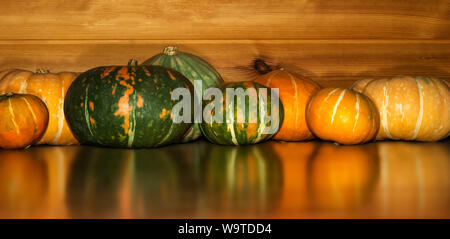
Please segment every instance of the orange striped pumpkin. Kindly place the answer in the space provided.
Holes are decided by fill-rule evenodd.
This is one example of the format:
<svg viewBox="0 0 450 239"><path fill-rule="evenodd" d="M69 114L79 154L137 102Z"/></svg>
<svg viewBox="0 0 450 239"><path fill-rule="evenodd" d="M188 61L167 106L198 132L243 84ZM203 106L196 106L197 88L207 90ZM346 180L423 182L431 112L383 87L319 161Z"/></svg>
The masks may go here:
<svg viewBox="0 0 450 239"><path fill-rule="evenodd" d="M48 110L44 103L38 97L31 95L21 95L10 93L0 96L0 122L0 147L6 149L25 148L35 143L43 136L48 124Z"/></svg>
<svg viewBox="0 0 450 239"><path fill-rule="evenodd" d="M305 109L312 96L319 91L320 87L313 81L303 77L296 76L285 70L281 69L279 70L275 70L259 77L256 81L257 82L271 88L278 88L281 101L282 101L285 109L284 118L282 125L280 129L272 139L286 141L300 141L314 138L307 126L305 116Z"/></svg>
<svg viewBox="0 0 450 239"><path fill-rule="evenodd" d="M321 90L311 99L306 112L306 119L309 129L319 138L326 140L334 141L341 144L356 144L368 142L374 138L379 128L379 117L378 112L373 102L366 96L349 89L335 88L326 88Z"/></svg>
<svg viewBox="0 0 450 239"><path fill-rule="evenodd" d="M431 141L436 141L448 137L450 133L450 89L447 83L439 79L428 77L421 77L399 76L388 79L375 79L377 80L366 79L355 82L352 88L357 91L369 96L374 102L378 108L381 121L381 127L376 138L379 140L385 139L404 140Z"/></svg>
<svg viewBox="0 0 450 239"><path fill-rule="evenodd" d="M78 75L78 73L67 72L51 73L45 70L39 70L35 73L25 70L11 69L0 72L0 94L3 94L7 92L35 95L45 102L49 111L49 125L44 135L38 143L39 144L65 145L78 144L78 142L72 134L65 120L63 104L66 92L72 82Z"/></svg>

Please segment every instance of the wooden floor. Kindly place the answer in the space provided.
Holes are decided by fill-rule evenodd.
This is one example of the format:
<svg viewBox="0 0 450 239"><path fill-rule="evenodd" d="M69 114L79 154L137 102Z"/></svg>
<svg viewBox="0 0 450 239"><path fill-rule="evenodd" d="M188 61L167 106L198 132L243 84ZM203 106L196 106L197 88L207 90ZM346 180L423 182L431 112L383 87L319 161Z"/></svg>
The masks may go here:
<svg viewBox="0 0 450 239"><path fill-rule="evenodd" d="M380 142L356 146L338 146L331 143L315 141L300 143L285 143L272 141L252 146L235 147L219 146L201 140L194 143L174 145L156 149L128 150L81 146L53 147L45 146L16 151L0 151L0 218L450 218L450 140L433 143L399 142Z"/></svg>

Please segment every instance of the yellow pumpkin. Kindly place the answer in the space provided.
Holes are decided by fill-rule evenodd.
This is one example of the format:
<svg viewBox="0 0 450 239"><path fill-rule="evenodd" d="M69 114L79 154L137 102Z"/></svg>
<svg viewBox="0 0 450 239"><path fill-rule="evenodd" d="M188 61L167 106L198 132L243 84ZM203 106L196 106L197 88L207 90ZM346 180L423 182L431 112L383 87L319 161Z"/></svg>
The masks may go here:
<svg viewBox="0 0 450 239"><path fill-rule="evenodd" d="M352 90L339 88L326 88L321 90L311 99L306 112L306 119L309 129L319 138L332 141L343 144L356 144L368 142L374 138L379 128L379 117L377 109L371 100L367 97L359 93Z"/></svg>
<svg viewBox="0 0 450 239"><path fill-rule="evenodd" d="M428 77L421 77L400 76L388 79L378 79L374 80L366 79L355 82L351 88L366 95L373 100L379 111L381 122L381 126L376 138L377 140L387 139L402 140L435 141L448 137L450 133L450 89L447 83L439 79Z"/></svg>
<svg viewBox="0 0 450 239"><path fill-rule="evenodd" d="M0 72L0 95L9 92L34 95L38 97L46 103L49 113L49 121L47 129L45 133L38 143L39 144L65 145L78 144L78 142L72 134L65 120L64 111L64 100L66 92L72 82L78 75L78 73L67 72L53 73L43 70L39 70L35 73L25 70L11 69Z"/></svg>

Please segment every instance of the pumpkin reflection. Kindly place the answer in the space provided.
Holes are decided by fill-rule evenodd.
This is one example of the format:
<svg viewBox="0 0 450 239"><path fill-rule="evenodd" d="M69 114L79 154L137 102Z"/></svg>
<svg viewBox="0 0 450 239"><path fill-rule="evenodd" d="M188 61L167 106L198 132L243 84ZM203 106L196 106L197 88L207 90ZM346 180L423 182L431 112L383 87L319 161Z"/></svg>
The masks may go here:
<svg viewBox="0 0 450 239"><path fill-rule="evenodd" d="M129 155L129 151L117 149L87 147L83 147L83 150L80 151L72 165L67 190L67 203L71 213L71 217L91 217L95 216L102 217L106 217L119 216L118 208L119 202L119 189L123 180L124 171L128 161Z"/></svg>
<svg viewBox="0 0 450 239"><path fill-rule="evenodd" d="M447 217L450 210L450 149L446 143L417 143L395 142L383 142L379 144L380 163L382 170L380 176L380 188L378 193L377 204L381 207L377 212L381 213L383 217L387 216L392 217Z"/></svg>
<svg viewBox="0 0 450 239"><path fill-rule="evenodd" d="M34 157L35 150L17 151L6 151L0 150L0 182L2 182L0 186L0 216L5 217L27 217L38 213L39 208L43 205L46 196L48 181L46 164L40 159Z"/></svg>
<svg viewBox="0 0 450 239"><path fill-rule="evenodd" d="M182 159L184 162L183 174L191 173L188 175L184 175L183 181L186 181L188 177L193 181L189 184L193 186L197 185L201 185L203 182L202 176L203 172L203 163L205 158L207 158L210 150L209 147L211 144L205 140L198 140L194 142L181 145L176 145L172 146L178 155L175 157ZM196 187L188 189L191 190L195 190Z"/></svg>
<svg viewBox="0 0 450 239"><path fill-rule="evenodd" d="M306 186L306 179L307 165L308 161L312 156L318 146L318 142L310 141L312 142L272 142L268 143L272 149L278 156L282 164L284 180L281 201L281 208L279 209L289 213L303 211L308 208L308 202Z"/></svg>
<svg viewBox="0 0 450 239"><path fill-rule="evenodd" d="M190 154L180 155L180 145L162 148L143 150L137 150L132 152L133 156L133 160L129 168L127 175L126 185L122 191L124 196L129 193L130 196L131 212L130 216L137 217L170 217L176 215L182 214L188 210L192 209L192 205L188 204L193 201L188 199L190 195L187 191L192 178L188 171L185 157L189 158Z"/></svg>
<svg viewBox="0 0 450 239"><path fill-rule="evenodd" d="M264 212L277 206L280 197L283 184L282 166L276 154L265 143L256 145L236 147L214 145L210 145L211 150L208 158L204 160L204 177L205 203L206 204L202 205L204 210L211 209L213 213L225 214L235 212L243 213L250 212Z"/></svg>
<svg viewBox="0 0 450 239"><path fill-rule="evenodd" d="M68 179L71 166L80 148L76 146L57 147L51 146L49 147L42 147L36 148L37 153L45 163L47 168L47 176L49 182L47 188L47 207L45 214L49 217L66 217L66 206L65 202Z"/></svg>
<svg viewBox="0 0 450 239"><path fill-rule="evenodd" d="M351 209L358 208L368 203L374 188L378 175L378 162L377 149L375 144L370 144L355 146L340 146L329 143L322 143L308 164L308 173L307 184L312 206L316 209L332 210Z"/></svg>
<svg viewBox="0 0 450 239"><path fill-rule="evenodd" d="M187 166L185 159L192 155L186 154L180 159L180 146L169 146L163 148L132 150L86 147L82 150L73 164L69 184L68 204L71 210L72 217L89 217L104 218L114 217L127 218L158 217L174 215L190 208L185 197L189 197L184 192L192 177L184 170Z"/></svg>
<svg viewBox="0 0 450 239"><path fill-rule="evenodd" d="M34 147L26 150L16 151L0 151L0 192L0 216L4 217L23 218L29 218L38 217L42 218L55 217L64 217L65 209L65 205L64 201L67 176L70 165L78 149L77 147Z"/></svg>

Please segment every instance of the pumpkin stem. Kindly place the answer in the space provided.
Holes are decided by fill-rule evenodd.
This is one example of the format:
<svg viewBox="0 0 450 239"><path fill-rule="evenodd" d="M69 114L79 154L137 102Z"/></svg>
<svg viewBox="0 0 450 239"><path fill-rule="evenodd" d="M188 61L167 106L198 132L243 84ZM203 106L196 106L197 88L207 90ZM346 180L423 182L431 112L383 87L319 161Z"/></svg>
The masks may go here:
<svg viewBox="0 0 450 239"><path fill-rule="evenodd" d="M130 59L128 63L128 66L138 66L138 61L135 59Z"/></svg>
<svg viewBox="0 0 450 239"><path fill-rule="evenodd" d="M41 69L37 69L36 72L36 73L41 74L47 74L51 72L47 69L45 69L39 68Z"/></svg>
<svg viewBox="0 0 450 239"><path fill-rule="evenodd" d="M163 51L164 54L169 56L176 55L178 52L178 47L176 46L166 46Z"/></svg>
<svg viewBox="0 0 450 239"><path fill-rule="evenodd" d="M14 93L12 92L7 92L6 95L7 96L9 97L14 95Z"/></svg>

